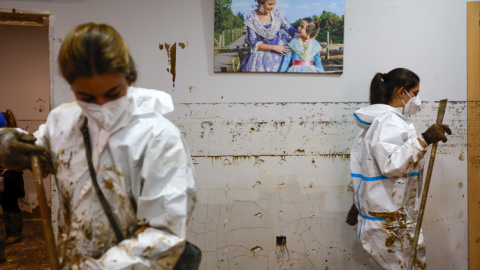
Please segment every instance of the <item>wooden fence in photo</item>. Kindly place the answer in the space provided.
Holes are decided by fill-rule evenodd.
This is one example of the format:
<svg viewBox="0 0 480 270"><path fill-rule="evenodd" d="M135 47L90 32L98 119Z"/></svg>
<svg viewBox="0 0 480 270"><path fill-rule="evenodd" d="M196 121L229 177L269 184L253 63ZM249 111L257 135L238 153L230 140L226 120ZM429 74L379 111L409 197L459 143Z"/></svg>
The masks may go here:
<svg viewBox="0 0 480 270"><path fill-rule="evenodd" d="M219 34L218 41L216 37L218 34L215 34L214 37L215 46L218 47L223 47L228 44L232 42L242 35L243 33L244 35L245 29L243 28L237 28L235 29L225 30L220 34Z"/></svg>

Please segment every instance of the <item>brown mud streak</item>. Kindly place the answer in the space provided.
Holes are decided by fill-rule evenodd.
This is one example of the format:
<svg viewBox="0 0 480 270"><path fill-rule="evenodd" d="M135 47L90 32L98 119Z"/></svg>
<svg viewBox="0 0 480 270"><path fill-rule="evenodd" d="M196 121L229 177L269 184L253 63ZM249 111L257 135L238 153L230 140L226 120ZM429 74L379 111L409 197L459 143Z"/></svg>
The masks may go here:
<svg viewBox="0 0 480 270"><path fill-rule="evenodd" d="M369 215L387 220L383 223L383 228L387 234L385 242L385 246L390 249L386 251L390 253L395 253L395 249L391 248L398 240L402 241L402 237L403 238L407 237L410 246L413 246L413 237L411 237L409 233L406 232L407 228L406 217L406 211L402 206L398 211L392 212L369 212ZM414 269L426 269L426 265L418 260L418 258L414 258ZM403 250L403 244L402 247Z"/></svg>
<svg viewBox="0 0 480 270"><path fill-rule="evenodd" d="M167 55L170 65L170 67L166 70L172 74L172 77L173 87L175 87L176 73L176 58L177 44L176 42L171 45L166 43L164 44L159 44L159 49L161 50L165 49L167 51ZM184 43L180 43L178 44L181 49L185 49L185 45Z"/></svg>
<svg viewBox="0 0 480 270"><path fill-rule="evenodd" d="M369 215L386 220L383 224L383 228L384 228L388 236L386 237L385 244L386 247L391 247L396 241L400 239L403 231L407 228L406 223L406 214L402 213L402 207L399 211L391 212L369 212Z"/></svg>

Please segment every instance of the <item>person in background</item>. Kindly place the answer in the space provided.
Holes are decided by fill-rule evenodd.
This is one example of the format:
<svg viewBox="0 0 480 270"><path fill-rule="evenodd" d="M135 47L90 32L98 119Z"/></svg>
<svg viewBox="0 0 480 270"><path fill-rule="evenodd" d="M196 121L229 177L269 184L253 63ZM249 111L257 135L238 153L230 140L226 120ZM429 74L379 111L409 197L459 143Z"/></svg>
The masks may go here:
<svg viewBox="0 0 480 270"><path fill-rule="evenodd" d="M352 226L358 223L357 228L359 242L371 260L370 269L406 269L408 265L420 202L422 182L423 158L427 150L427 146L438 141L447 142L446 134L452 134L448 125L434 124L419 136L407 117L416 113L421 108L421 102L418 96L420 89L420 78L413 72L404 68L396 68L387 73L377 73L372 79L370 89L370 105L354 112L354 121L361 129L355 139L351 152L350 168L354 202L347 216L347 223ZM425 269L425 247L422 233L418 242L417 257L414 261L414 269Z"/></svg>
<svg viewBox="0 0 480 270"><path fill-rule="evenodd" d="M17 199L25 197L24 180L22 171L12 170L2 168L0 176L2 181L0 185L0 205L2 206L4 226L5 226L6 237L5 244L7 245L19 242L23 239L23 220L20 208ZM1 113L5 120L5 126L11 128L17 128L15 117L11 110L7 110Z"/></svg>
<svg viewBox="0 0 480 270"><path fill-rule="evenodd" d="M128 48L121 35L112 27L105 24L85 23L75 27L66 34L59 52L58 61L62 76L68 82L77 101L61 105L51 111L46 122L35 133L36 142L32 145L31 135L19 130L7 129L0 130L0 164L6 168L25 169L30 168L29 156L34 154L40 157L44 174L49 173L50 164L56 180L59 200L58 232L58 250L61 269L198 269L201 257L200 250L186 241L187 223L194 208L196 199L194 170L187 147L178 128L162 115L173 111L173 103L170 95L162 91L133 87L138 74Z"/></svg>
<svg viewBox="0 0 480 270"><path fill-rule="evenodd" d="M6 262L5 249L5 241L6 237L5 226L3 222L4 221L0 222L0 264L2 264ZM5 119L3 115L3 114L0 113L0 128L4 128L6 125ZM3 168L0 168L0 172L1 172L6 169ZM0 182L0 190L2 185Z"/></svg>
<svg viewBox="0 0 480 270"><path fill-rule="evenodd" d="M301 20L298 30L297 36L288 43L291 50L291 52L286 53L280 68L280 72L292 72L315 73L323 73L325 71L321 62L320 52L321 48L320 44L315 39L320 30L320 24L311 18L308 17Z"/></svg>
<svg viewBox="0 0 480 270"><path fill-rule="evenodd" d="M292 37L296 34L296 31L288 22L283 11L275 8L276 0L256 0L257 4L257 9L250 13L245 20L245 24L247 28L248 38L250 45L250 50L243 61L240 70L242 72L278 72L285 53L290 51L287 45L288 39L283 37L280 30L283 29Z"/></svg>

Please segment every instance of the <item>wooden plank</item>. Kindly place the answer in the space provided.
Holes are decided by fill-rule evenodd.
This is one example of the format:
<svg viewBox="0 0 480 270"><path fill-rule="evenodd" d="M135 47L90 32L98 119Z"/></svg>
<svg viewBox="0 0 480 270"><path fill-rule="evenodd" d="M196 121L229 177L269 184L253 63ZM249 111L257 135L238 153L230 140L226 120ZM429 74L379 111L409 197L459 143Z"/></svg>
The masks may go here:
<svg viewBox="0 0 480 270"><path fill-rule="evenodd" d="M18 13L0 12L0 24L3 25L29 26L44 26L44 22L48 17L47 15L41 14L32 14Z"/></svg>
<svg viewBox="0 0 480 270"><path fill-rule="evenodd" d="M480 33L480 1L475 2L467 2L467 64L468 86L468 101L480 101Z"/></svg>
<svg viewBox="0 0 480 270"><path fill-rule="evenodd" d="M480 201L480 1L474 2L467 2L467 61L468 111L468 209L469 231L469 269L480 269L480 239Z"/></svg>

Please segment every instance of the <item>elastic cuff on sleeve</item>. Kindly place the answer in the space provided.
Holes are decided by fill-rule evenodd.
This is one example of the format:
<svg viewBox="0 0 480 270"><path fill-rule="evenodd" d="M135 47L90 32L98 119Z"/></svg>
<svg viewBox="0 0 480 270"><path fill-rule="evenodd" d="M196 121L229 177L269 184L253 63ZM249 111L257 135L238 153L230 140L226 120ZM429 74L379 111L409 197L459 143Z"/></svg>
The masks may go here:
<svg viewBox="0 0 480 270"><path fill-rule="evenodd" d="M422 151L426 151L426 147L424 148L420 143L418 140L418 139L419 138L427 144L428 147L428 143L426 143L424 138L421 134L418 138L415 138L414 137L413 143L414 147Z"/></svg>
<svg viewBox="0 0 480 270"><path fill-rule="evenodd" d="M428 145L428 144L423 135L422 133L419 137L420 139Z"/></svg>

